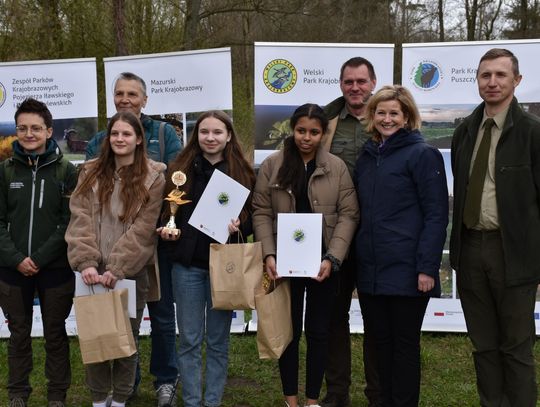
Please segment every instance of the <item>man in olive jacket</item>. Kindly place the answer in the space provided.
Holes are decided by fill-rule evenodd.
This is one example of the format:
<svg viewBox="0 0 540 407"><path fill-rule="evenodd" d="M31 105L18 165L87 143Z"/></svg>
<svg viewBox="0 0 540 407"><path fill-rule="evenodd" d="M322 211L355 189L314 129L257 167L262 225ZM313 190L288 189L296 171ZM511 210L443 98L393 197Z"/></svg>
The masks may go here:
<svg viewBox="0 0 540 407"><path fill-rule="evenodd" d="M362 122L368 101L376 85L376 74L370 61L362 57L354 57L343 63L340 72L340 88L342 96L329 103L324 109L329 121L328 129L323 138L323 148L342 159L346 164L352 178L357 158L364 144L371 137L366 133ZM351 352L349 314L356 277L356 263L354 251L351 249L339 272L340 283L333 304L327 360L325 374L327 393L321 403L321 407L350 407L349 389L351 382ZM366 383L365 394L368 399L370 407L378 407L380 400L380 386L376 367L374 343L369 335L364 335L363 355Z"/></svg>
<svg viewBox="0 0 540 407"><path fill-rule="evenodd" d="M468 330L474 349L474 359L481 406L509 406L536 407L537 394L533 348L535 336L534 310L537 287L540 280L540 120L522 110L514 96L514 91L521 81L517 59L510 51L503 49L491 49L481 58L477 74L479 92L484 102L455 129L452 144L452 167L454 175L454 206L450 253L451 266L456 270L458 288ZM489 133L488 141L485 145L481 140ZM483 164L483 172L478 171Z"/></svg>

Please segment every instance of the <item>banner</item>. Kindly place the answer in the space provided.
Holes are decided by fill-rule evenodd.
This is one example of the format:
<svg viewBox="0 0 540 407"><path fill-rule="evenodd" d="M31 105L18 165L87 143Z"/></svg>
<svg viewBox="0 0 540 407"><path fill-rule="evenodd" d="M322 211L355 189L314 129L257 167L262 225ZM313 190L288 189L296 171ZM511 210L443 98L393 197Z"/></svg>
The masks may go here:
<svg viewBox="0 0 540 407"><path fill-rule="evenodd" d="M88 140L97 132L97 90L95 58L80 59L13 62L0 63L0 137L15 136L15 126L14 115L18 105L24 100L31 97L45 103L51 112L54 120L53 129L53 136L69 159L76 160L82 157Z"/></svg>
<svg viewBox="0 0 540 407"><path fill-rule="evenodd" d="M180 121L183 133L189 136L198 116L203 112L209 110L223 110L232 113L232 77L230 48L214 49L133 56L104 58L107 111L108 118L116 113L114 102L114 85L119 74L123 72L131 72L141 77L146 82L148 101L142 112L159 120L168 121L174 124Z"/></svg>
<svg viewBox="0 0 540 407"><path fill-rule="evenodd" d="M403 44L402 82L412 93L418 105L422 119L422 133L429 143L439 148L444 156L451 210L453 201L453 179L450 162L450 153L451 141L454 130L482 101L479 95L476 80L476 74L480 57L491 48L506 48L513 52L518 59L523 79L514 93L524 110L540 116L540 83L536 78L537 62L535 57L540 53L540 40L518 40L516 41L504 41L445 43ZM430 300L423 325L423 330L446 331L466 331L464 316L456 289L455 271L450 268L448 248L450 230L449 228L440 274L443 298ZM536 333L540 335L540 291L537 295L535 315Z"/></svg>
<svg viewBox="0 0 540 407"><path fill-rule="evenodd" d="M377 78L377 88L393 82L393 44L342 44L320 43L271 43L255 42L255 78L254 82L255 98L255 165L259 164L273 151L281 146L282 136L288 132L288 119L299 105L307 103L314 103L324 106L341 95L339 76L342 64L350 58L360 56L366 58L373 64Z"/></svg>

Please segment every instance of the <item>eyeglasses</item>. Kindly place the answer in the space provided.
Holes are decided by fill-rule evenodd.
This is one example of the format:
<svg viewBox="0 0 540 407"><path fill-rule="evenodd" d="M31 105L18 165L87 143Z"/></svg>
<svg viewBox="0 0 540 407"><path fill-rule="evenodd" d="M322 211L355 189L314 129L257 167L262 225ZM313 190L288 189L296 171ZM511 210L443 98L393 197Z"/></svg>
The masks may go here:
<svg viewBox="0 0 540 407"><path fill-rule="evenodd" d="M41 126L37 125L33 125L29 127L25 126L16 126L16 128L17 134L22 135L26 135L29 130L31 134L35 135L39 135L42 131L46 129L46 127Z"/></svg>

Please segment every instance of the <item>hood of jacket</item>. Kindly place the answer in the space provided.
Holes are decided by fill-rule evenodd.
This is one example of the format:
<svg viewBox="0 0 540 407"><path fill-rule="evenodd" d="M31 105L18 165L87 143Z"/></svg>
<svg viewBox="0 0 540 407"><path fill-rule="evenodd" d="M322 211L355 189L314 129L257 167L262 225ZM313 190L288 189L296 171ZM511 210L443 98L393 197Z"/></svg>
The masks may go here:
<svg viewBox="0 0 540 407"><path fill-rule="evenodd" d="M345 106L345 99L342 95L328 104L324 107L324 110L329 120L330 120L334 118L339 115Z"/></svg>
<svg viewBox="0 0 540 407"><path fill-rule="evenodd" d="M16 140L12 143L13 153L13 158L26 164L45 163L53 160L60 159L63 155L57 143L54 139L51 138L46 141L46 148L45 152L41 154L29 153L25 152L20 143Z"/></svg>

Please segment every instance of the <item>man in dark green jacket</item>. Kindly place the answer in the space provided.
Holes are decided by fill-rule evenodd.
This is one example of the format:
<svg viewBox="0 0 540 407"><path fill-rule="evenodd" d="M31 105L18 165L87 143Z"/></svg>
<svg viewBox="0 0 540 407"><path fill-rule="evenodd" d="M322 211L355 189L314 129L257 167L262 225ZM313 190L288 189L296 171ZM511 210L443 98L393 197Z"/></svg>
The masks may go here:
<svg viewBox="0 0 540 407"><path fill-rule="evenodd" d="M522 110L514 96L514 91L521 81L517 59L510 51L503 49L491 49L481 58L477 74L479 93L484 102L455 129L452 145L452 168L454 176L454 204L450 254L451 265L456 271L458 288L469 335L474 347L474 359L481 406L509 406L536 407L537 394L533 348L535 336L534 308L538 284L540 280L540 120Z"/></svg>
<svg viewBox="0 0 540 407"><path fill-rule="evenodd" d="M364 116L367 102L376 85L376 76L372 63L363 57L353 57L342 65L340 75L340 88L343 95L330 103L324 108L330 124L323 140L323 147L344 161L352 177L357 158L364 144L369 138L361 121ZM325 374L327 393L321 403L321 407L346 407L350 405L349 389L351 382L351 354L349 314L356 277L356 263L352 247L339 272L340 284L333 303L328 352ZM380 389L375 362L375 350L369 336L364 335L363 353L366 382L365 394L369 401L369 407L378 406Z"/></svg>
<svg viewBox="0 0 540 407"><path fill-rule="evenodd" d="M10 407L25 407L32 389L28 380L32 369L31 335L34 292L38 294L42 316L46 351L45 374L48 380L47 394L49 407L62 407L71 381L69 343L64 323L70 312L74 293L74 276L67 259L67 246L63 237L70 217L69 197L77 182L76 168L64 158L52 136L52 116L46 105L33 99L26 99L19 107L15 114L16 130L18 140L13 143L13 157L0 164L0 304L7 319L10 332L8 351L8 376L7 385Z"/></svg>

